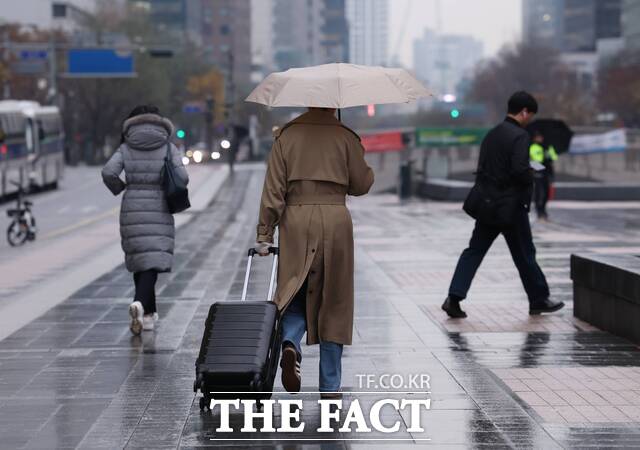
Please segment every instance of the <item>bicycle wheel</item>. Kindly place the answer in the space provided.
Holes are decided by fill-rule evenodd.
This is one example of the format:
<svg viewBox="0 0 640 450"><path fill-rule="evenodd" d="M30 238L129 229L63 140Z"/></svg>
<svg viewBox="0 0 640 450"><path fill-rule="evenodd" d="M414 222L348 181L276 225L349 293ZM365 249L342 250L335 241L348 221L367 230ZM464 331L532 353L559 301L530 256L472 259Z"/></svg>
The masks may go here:
<svg viewBox="0 0 640 450"><path fill-rule="evenodd" d="M28 236L28 225L22 221L13 221L9 226L7 230L7 240L11 246L19 246L24 244Z"/></svg>

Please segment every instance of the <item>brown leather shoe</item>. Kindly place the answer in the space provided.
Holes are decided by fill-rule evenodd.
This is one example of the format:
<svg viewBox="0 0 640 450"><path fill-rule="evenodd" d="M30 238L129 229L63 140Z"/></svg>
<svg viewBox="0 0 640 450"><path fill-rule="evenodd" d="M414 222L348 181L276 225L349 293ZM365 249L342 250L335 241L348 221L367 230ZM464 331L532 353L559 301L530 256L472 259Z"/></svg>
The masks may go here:
<svg viewBox="0 0 640 450"><path fill-rule="evenodd" d="M281 379L283 387L289 392L295 393L300 391L301 387L301 371L298 353L293 346L288 345L283 348L280 364L281 369Z"/></svg>

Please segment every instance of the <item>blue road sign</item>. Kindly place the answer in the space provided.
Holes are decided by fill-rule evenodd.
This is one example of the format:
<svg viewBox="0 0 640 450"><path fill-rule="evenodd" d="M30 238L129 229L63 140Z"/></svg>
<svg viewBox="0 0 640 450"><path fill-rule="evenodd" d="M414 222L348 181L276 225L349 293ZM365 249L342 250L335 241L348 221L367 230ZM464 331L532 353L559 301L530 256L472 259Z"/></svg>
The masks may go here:
<svg viewBox="0 0 640 450"><path fill-rule="evenodd" d="M48 50L21 50L18 55L20 60L24 61L35 60L44 60L48 58Z"/></svg>
<svg viewBox="0 0 640 450"><path fill-rule="evenodd" d="M68 51L68 68L67 77L133 77L136 75L134 71L134 60L132 51L122 51L114 49L72 49Z"/></svg>
<svg viewBox="0 0 640 450"><path fill-rule="evenodd" d="M200 102L190 102L192 103L187 103L183 105L183 112L187 114L194 114L203 113L204 111L204 105Z"/></svg>

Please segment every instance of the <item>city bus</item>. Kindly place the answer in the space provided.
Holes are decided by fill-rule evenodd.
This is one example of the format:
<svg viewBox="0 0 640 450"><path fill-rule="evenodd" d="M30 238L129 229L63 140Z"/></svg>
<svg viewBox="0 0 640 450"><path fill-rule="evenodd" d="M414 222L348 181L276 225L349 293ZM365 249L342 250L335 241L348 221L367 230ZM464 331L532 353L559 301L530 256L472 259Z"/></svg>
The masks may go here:
<svg viewBox="0 0 640 450"><path fill-rule="evenodd" d="M24 188L35 188L39 189L56 188L63 175L64 169L64 135L61 116L58 108L53 106L42 106L35 101L0 101L0 199L15 192L19 189L10 181L18 182Z"/></svg>

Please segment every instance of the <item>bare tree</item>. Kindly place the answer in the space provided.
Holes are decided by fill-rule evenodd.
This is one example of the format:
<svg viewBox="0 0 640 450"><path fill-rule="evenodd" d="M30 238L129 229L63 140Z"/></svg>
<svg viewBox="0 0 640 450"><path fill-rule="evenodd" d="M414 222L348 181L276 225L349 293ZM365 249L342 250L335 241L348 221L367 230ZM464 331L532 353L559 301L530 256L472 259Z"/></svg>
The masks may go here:
<svg viewBox="0 0 640 450"><path fill-rule="evenodd" d="M514 91L525 90L531 92L540 102L540 115L563 118L574 123L583 123L590 120L593 114L593 100L588 92L581 91L575 75L560 61L558 53L551 49L522 44L511 47L506 47L494 58L480 64L472 81L468 96L468 100L484 104L487 108L490 118L494 121L506 113L506 100Z"/></svg>
<svg viewBox="0 0 640 450"><path fill-rule="evenodd" d="M613 112L624 125L630 127L640 127L640 50L627 50L612 59L599 70L598 105L603 112Z"/></svg>
<svg viewBox="0 0 640 450"><path fill-rule="evenodd" d="M131 14L125 9L118 9L107 3L102 3L95 16L86 18L99 41L101 36L110 35L124 36L135 48L136 76L132 78L108 79L64 79L59 87L63 98L65 127L70 135L70 144L76 147L83 145L84 149L76 148L74 154L81 154L88 163L99 163L113 150L120 135L120 127L128 112L139 104L153 104L159 107L163 114L177 120L186 121L182 113L184 103L189 99L188 80L209 70L197 48L184 41L173 41L174 55L170 58L155 58L145 51L145 45L151 45L158 41L158 35L152 23L146 15Z"/></svg>

